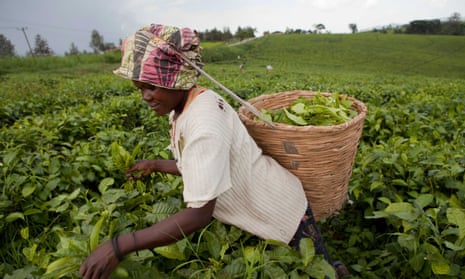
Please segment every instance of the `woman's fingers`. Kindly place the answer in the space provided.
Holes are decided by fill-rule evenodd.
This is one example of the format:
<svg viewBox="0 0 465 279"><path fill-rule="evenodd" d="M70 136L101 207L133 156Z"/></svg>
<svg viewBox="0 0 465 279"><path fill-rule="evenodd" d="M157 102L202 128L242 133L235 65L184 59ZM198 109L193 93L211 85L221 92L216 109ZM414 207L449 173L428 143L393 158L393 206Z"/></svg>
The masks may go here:
<svg viewBox="0 0 465 279"><path fill-rule="evenodd" d="M146 176L150 175L153 171L152 169L152 165L149 160L148 162L147 160L142 160L144 161L139 161L126 172L126 176L131 180L135 179L139 179L145 176Z"/></svg>

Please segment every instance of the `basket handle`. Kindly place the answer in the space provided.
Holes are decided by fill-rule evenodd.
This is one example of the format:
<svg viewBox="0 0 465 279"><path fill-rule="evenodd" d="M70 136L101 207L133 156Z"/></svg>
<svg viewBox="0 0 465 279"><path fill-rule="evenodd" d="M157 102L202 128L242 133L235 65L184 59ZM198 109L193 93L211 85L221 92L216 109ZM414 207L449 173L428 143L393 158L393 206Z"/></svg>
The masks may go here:
<svg viewBox="0 0 465 279"><path fill-rule="evenodd" d="M246 101L243 100L233 92L229 89L216 80L184 55L178 51L173 47L172 48L172 49L180 58L199 72L232 97L256 116L258 117L272 128L277 130L277 127L271 122L263 116L263 114L252 105Z"/></svg>

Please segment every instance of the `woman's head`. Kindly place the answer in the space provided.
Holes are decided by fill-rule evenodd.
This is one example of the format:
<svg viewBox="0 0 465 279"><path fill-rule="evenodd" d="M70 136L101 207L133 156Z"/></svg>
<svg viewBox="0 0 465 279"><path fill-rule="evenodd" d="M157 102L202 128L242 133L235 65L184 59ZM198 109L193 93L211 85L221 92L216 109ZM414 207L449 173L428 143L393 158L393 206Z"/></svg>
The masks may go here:
<svg viewBox="0 0 465 279"><path fill-rule="evenodd" d="M185 103L187 96L187 90L168 89L160 87L158 87L148 83L137 81L133 81L134 85L140 90L143 100L149 105L150 109L157 113L157 115L163 116L169 113L174 110L179 113L182 109Z"/></svg>
<svg viewBox="0 0 465 279"><path fill-rule="evenodd" d="M175 52L179 52L199 66L201 66L200 51L200 41L196 32L188 28L180 28L155 24L153 24L141 29L124 40L122 47L122 56L121 66L114 73L124 78L132 80L147 83L159 87L168 89L187 90L195 85L200 75L197 70L190 66L179 57Z"/></svg>

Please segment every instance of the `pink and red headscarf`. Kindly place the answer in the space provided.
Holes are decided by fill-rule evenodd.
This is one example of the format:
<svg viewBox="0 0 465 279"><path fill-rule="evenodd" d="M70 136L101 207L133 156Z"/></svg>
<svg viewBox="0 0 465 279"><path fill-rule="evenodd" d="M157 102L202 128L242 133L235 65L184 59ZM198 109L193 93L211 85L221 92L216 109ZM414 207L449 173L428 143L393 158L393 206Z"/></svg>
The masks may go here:
<svg viewBox="0 0 465 279"><path fill-rule="evenodd" d="M121 66L114 71L115 74L124 78L148 83L162 88L187 90L193 87L198 80L200 73L181 59L176 53L176 51L181 53L201 68L200 41L196 32L188 28L179 28L157 24L153 24L141 29L124 40L122 46L122 55Z"/></svg>

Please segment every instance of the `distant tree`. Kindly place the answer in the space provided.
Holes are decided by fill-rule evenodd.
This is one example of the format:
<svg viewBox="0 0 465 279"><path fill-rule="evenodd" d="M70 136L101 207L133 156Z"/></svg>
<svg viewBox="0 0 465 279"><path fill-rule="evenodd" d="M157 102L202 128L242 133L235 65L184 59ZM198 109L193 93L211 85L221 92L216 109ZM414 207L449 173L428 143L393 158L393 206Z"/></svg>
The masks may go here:
<svg viewBox="0 0 465 279"><path fill-rule="evenodd" d="M358 32L358 30L357 25L355 23L351 23L350 22L349 27L353 35L354 34Z"/></svg>
<svg viewBox="0 0 465 279"><path fill-rule="evenodd" d="M228 27L224 28L223 29L223 38L222 40L224 41L228 41L232 39L233 38L233 34L232 33Z"/></svg>
<svg viewBox="0 0 465 279"><path fill-rule="evenodd" d="M436 20L415 20L411 22L410 23L407 29L407 33L414 34L439 34L439 33L441 29L441 23L439 19L434 19Z"/></svg>
<svg viewBox="0 0 465 279"><path fill-rule="evenodd" d="M73 43L75 42L71 43L70 49L69 52L65 52L65 55L78 55L80 53L77 46Z"/></svg>
<svg viewBox="0 0 465 279"><path fill-rule="evenodd" d="M206 32L207 40L210 41L221 41L222 39L222 32L219 30L215 28L214 28L211 30Z"/></svg>
<svg viewBox="0 0 465 279"><path fill-rule="evenodd" d="M91 41L89 46L93 49L94 53L100 53L104 51L105 49L105 45L103 36L99 34L100 33L96 30L93 30L91 34Z"/></svg>
<svg viewBox="0 0 465 279"><path fill-rule="evenodd" d="M324 25L320 23L321 24L316 24L314 25L315 29L315 33L322 33L322 31L326 29L325 25Z"/></svg>
<svg viewBox="0 0 465 279"><path fill-rule="evenodd" d="M113 43L105 43L104 46L104 51L113 50L115 50L117 48L115 44Z"/></svg>
<svg viewBox="0 0 465 279"><path fill-rule="evenodd" d="M425 20L414 20L407 24L400 25L394 26L393 25L385 26L380 29L373 29L373 32L387 33L408 34L431 34L454 35L465 35L465 21L463 21L459 13L455 12L449 17L447 21L443 21L439 19Z"/></svg>
<svg viewBox="0 0 465 279"><path fill-rule="evenodd" d="M441 32L442 34L451 35L465 35L465 22L461 21L461 16L460 14L456 12L451 15L448 19L448 21L444 22L441 26Z"/></svg>
<svg viewBox="0 0 465 279"><path fill-rule="evenodd" d="M35 38L35 45L33 51L34 55L53 55L54 53L52 49L48 46L48 42L38 34L37 34Z"/></svg>
<svg viewBox="0 0 465 279"><path fill-rule="evenodd" d="M243 28L239 26L235 34L235 37L241 40L248 38L254 38L255 36L256 29L251 27L247 27Z"/></svg>
<svg viewBox="0 0 465 279"><path fill-rule="evenodd" d="M294 29L287 27L284 33L287 34L304 34L309 33L305 30L301 29Z"/></svg>
<svg viewBox="0 0 465 279"><path fill-rule="evenodd" d="M202 32L197 32L202 42L203 41L226 41L230 40L234 37L233 36L229 28L224 28L222 32L216 28L212 28L214 29L208 30L208 29Z"/></svg>
<svg viewBox="0 0 465 279"><path fill-rule="evenodd" d="M0 57L10 56L14 56L15 55L15 51L14 46L11 42L11 41L6 38L3 34L0 34Z"/></svg>
<svg viewBox="0 0 465 279"><path fill-rule="evenodd" d="M455 12L449 17L449 21L458 22L462 21L461 20L461 14L457 12Z"/></svg>
<svg viewBox="0 0 465 279"><path fill-rule="evenodd" d="M376 28L372 29L373 32L377 32L387 34L404 34L408 32L406 30L408 29L409 25L394 25L390 24L390 25L382 27L383 28Z"/></svg>

